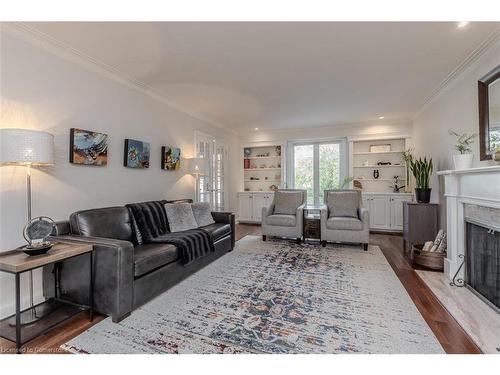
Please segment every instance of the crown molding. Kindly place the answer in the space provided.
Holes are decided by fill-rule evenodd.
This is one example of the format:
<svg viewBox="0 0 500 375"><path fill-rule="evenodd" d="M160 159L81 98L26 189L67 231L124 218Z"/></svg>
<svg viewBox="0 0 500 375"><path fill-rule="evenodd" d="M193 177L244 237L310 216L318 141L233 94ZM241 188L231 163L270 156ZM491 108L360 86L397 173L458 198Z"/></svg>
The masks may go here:
<svg viewBox="0 0 500 375"><path fill-rule="evenodd" d="M461 74L476 61L495 43L500 39L500 25L473 51L454 69L446 77L424 100L419 109L412 117L413 121L420 115L435 98Z"/></svg>
<svg viewBox="0 0 500 375"><path fill-rule="evenodd" d="M373 126L377 126L412 125L412 120L408 118L396 118L394 119L380 120L353 122L344 122L336 124L313 126L305 128L306 127L297 127L275 128L259 127L259 132L275 133L290 132L299 132L304 130L311 131L329 130L350 129L360 127ZM250 128L240 129L240 135L244 135L255 134L256 132L252 127L248 127Z"/></svg>
<svg viewBox="0 0 500 375"><path fill-rule="evenodd" d="M172 108L202 122L224 130L234 135L238 135L238 132L219 123L213 121L185 107L178 104L166 95L160 93L144 82L123 72L114 66L107 64L40 31L21 22L3 22L1 25L2 29L14 36L65 59L84 67L109 79L113 80L136 90L143 94L155 99Z"/></svg>

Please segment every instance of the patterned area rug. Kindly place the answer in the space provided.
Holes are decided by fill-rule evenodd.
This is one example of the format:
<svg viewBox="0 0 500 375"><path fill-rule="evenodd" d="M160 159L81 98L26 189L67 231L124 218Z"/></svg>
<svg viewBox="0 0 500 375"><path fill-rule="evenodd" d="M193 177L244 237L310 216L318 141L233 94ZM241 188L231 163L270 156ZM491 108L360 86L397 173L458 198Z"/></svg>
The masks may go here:
<svg viewBox="0 0 500 375"><path fill-rule="evenodd" d="M359 247L332 245L323 248L318 245L298 245L290 241L262 241L258 236L248 236L237 242L236 249L177 285L134 312L120 323L113 323L109 317L62 346L66 350L77 353L443 353L441 346L411 300L378 247L372 245L366 253Z"/></svg>

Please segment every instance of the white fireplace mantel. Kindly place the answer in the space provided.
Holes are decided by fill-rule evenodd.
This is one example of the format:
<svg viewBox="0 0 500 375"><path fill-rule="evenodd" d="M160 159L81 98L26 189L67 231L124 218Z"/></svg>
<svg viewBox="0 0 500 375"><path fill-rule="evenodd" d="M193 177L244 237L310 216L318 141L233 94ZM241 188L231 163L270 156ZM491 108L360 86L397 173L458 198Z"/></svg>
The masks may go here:
<svg viewBox="0 0 500 375"><path fill-rule="evenodd" d="M445 262L445 274L452 280L461 262L458 257L461 254L465 254L466 247L465 238L465 216L464 209L466 204L469 204L492 208L500 209L500 166L495 166L481 167L462 170L453 170L441 171L436 174L444 177L447 219L447 234L448 238L447 255ZM462 267L459 277L464 277Z"/></svg>

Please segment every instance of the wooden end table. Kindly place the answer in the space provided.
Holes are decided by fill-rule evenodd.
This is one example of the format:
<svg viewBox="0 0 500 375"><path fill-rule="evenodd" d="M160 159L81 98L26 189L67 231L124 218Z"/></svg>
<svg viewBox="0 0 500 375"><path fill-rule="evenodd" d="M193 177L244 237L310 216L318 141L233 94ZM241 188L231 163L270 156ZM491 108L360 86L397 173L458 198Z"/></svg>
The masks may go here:
<svg viewBox="0 0 500 375"><path fill-rule="evenodd" d="M303 237L304 243L307 239L311 239L321 241L321 224L320 211L323 205L307 204L303 211Z"/></svg>
<svg viewBox="0 0 500 375"><path fill-rule="evenodd" d="M18 249L0 253L0 271L15 275L15 314L0 320L0 337L16 343L16 352L20 353L21 346L27 342L47 332L83 311L89 310L89 320L93 321L93 290L94 286L93 265L93 246L89 244L81 244L66 242L57 242L46 254L35 256L30 256ZM90 263L89 286L89 305L77 304L60 298L59 271L62 261L70 258L88 255ZM20 293L20 275L25 272L49 265L54 265L54 296L32 307L21 310ZM34 314L38 311L47 311L33 323L22 325L21 318L23 314Z"/></svg>

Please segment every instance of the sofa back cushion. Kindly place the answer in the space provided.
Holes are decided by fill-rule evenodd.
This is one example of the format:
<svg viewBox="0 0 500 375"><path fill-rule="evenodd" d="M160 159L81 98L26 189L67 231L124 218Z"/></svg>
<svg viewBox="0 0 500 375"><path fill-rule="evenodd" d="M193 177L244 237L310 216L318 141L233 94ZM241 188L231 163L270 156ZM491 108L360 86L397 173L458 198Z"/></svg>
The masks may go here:
<svg viewBox="0 0 500 375"><path fill-rule="evenodd" d="M136 241L131 215L126 207L108 207L102 208L78 211L70 215L70 223L71 233L83 236L89 236L102 237L130 241L135 243Z"/></svg>
<svg viewBox="0 0 500 375"><path fill-rule="evenodd" d="M358 211L360 207L361 203L361 193L356 190L331 190L326 192L325 198L325 202L328 208L329 213L329 217L349 217L358 218Z"/></svg>
<svg viewBox="0 0 500 375"><path fill-rule="evenodd" d="M190 203L175 203L173 204L166 204L165 207L167 217L171 233L172 232L178 232L198 228L198 225L195 219Z"/></svg>
<svg viewBox="0 0 500 375"><path fill-rule="evenodd" d="M275 192L274 201L275 205L273 214L295 215L297 208L305 202L305 195L303 191L299 190L279 190Z"/></svg>
<svg viewBox="0 0 500 375"><path fill-rule="evenodd" d="M198 202L192 204L191 207L198 227L201 227L213 224L215 222L212 216L210 204L207 202Z"/></svg>

